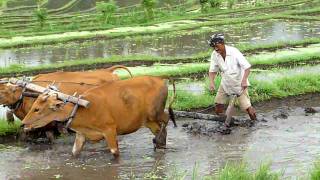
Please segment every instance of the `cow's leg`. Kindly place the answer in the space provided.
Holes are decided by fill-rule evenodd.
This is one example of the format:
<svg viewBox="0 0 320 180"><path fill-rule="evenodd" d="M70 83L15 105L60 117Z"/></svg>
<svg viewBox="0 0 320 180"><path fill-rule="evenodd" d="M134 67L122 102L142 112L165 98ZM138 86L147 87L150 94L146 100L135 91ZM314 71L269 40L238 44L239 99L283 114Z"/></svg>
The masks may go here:
<svg viewBox="0 0 320 180"><path fill-rule="evenodd" d="M166 144L166 127L163 125L162 129L158 122L153 121L149 121L145 123L146 127L150 129L151 131L155 136L154 140L153 138L153 143L155 147L153 148L165 148Z"/></svg>
<svg viewBox="0 0 320 180"><path fill-rule="evenodd" d="M76 136L72 152L74 157L77 157L80 153L80 152L82 149L85 142L85 136L82 134L77 132L76 135Z"/></svg>
<svg viewBox="0 0 320 180"><path fill-rule="evenodd" d="M49 130L45 131L46 136L51 144L54 143L54 135L53 131Z"/></svg>
<svg viewBox="0 0 320 180"><path fill-rule="evenodd" d="M159 133L160 129L160 126L157 122L153 121L147 121L145 125L146 127L150 129L150 130L155 136Z"/></svg>
<svg viewBox="0 0 320 180"><path fill-rule="evenodd" d="M105 131L103 135L105 139L107 142L109 148L114 157L117 158L119 155L119 151L117 138L116 127L112 128L109 128Z"/></svg>

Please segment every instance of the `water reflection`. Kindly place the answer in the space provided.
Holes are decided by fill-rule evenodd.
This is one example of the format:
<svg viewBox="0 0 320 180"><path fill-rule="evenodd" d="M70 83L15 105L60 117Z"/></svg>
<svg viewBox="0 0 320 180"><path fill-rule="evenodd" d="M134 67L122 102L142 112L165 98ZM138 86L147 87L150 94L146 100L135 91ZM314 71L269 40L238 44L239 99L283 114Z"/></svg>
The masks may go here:
<svg viewBox="0 0 320 180"><path fill-rule="evenodd" d="M187 56L208 50L206 40L212 32L217 31L225 32L228 43L232 44L247 43L259 44L270 43L277 41L300 40L310 37L320 37L320 26L314 22L289 21L283 20L271 20L269 21L250 23L245 23L240 26L226 25L202 28L204 32L195 34L191 32L183 35L178 35L173 37L165 34L138 38L121 38L106 40L100 40L80 42L73 42L51 46L44 46L33 48L25 48L6 50L0 50L0 63L1 67L7 66L14 63L25 64L29 66L35 66L41 64L59 63L65 61L92 58L104 58L113 55L131 55L144 54L158 56Z"/></svg>

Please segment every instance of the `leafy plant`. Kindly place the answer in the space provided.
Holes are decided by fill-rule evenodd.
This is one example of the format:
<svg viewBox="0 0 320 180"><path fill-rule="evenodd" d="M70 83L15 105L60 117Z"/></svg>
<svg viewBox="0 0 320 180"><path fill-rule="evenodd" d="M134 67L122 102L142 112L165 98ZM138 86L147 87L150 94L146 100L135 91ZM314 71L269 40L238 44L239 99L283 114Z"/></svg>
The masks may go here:
<svg viewBox="0 0 320 180"><path fill-rule="evenodd" d="M80 27L79 22L79 18L78 17L74 17L71 19L71 23L68 25L68 29L74 30L78 30Z"/></svg>
<svg viewBox="0 0 320 180"><path fill-rule="evenodd" d="M208 9L208 5L207 7L208 3L208 0L199 0L199 2L201 6L201 12L206 12Z"/></svg>
<svg viewBox="0 0 320 180"><path fill-rule="evenodd" d="M204 12L208 12L209 8L219 8L221 5L222 4L222 0L199 0L201 7L201 11Z"/></svg>
<svg viewBox="0 0 320 180"><path fill-rule="evenodd" d="M209 3L211 8L219 8L221 6L222 2L222 0L208 0Z"/></svg>
<svg viewBox="0 0 320 180"><path fill-rule="evenodd" d="M154 19L154 10L156 6L157 2L157 0L142 0L141 2L141 6L143 7L145 14L146 19Z"/></svg>
<svg viewBox="0 0 320 180"><path fill-rule="evenodd" d="M48 17L48 14L46 9L44 8L40 8L40 7L36 9L34 13L35 16L40 26L40 28L43 28Z"/></svg>
<svg viewBox="0 0 320 180"><path fill-rule="evenodd" d="M227 0L227 3L228 9L232 9L236 1L237 0Z"/></svg>
<svg viewBox="0 0 320 180"><path fill-rule="evenodd" d="M114 18L114 15L118 7L117 7L116 3L112 0L108 1L110 2L97 2L96 4L96 8L99 13L98 17L102 22L103 24L107 23L111 23Z"/></svg>

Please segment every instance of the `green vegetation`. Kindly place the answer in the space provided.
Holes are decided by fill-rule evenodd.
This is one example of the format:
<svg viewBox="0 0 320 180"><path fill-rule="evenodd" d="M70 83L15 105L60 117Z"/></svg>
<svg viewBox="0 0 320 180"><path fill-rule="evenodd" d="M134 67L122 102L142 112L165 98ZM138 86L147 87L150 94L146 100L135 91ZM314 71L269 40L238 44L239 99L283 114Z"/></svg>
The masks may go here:
<svg viewBox="0 0 320 180"><path fill-rule="evenodd" d="M204 15L208 17L233 12L245 12L249 10L254 10L256 9L248 8L250 9L232 10L234 11L225 10L210 12L205 14L194 12L190 14L186 17L184 12L181 14L180 10L174 11L154 10L154 20L151 22L145 23L145 18L141 18L141 14L131 11L119 18L116 24L111 23L105 24L100 27L96 21L98 19L91 16L86 16L82 15L78 18L82 20L78 22L79 31L93 31L104 29L109 29L114 27L118 27L140 25L150 25L161 22L164 24L155 29L154 27L146 27L146 32L142 34L157 33L161 33L169 31L173 31L196 28L203 26L209 26L227 24L232 24L257 21L265 19L275 18L280 15L284 15L287 13L279 13L271 15L257 15L257 20L250 18L244 18L226 19L226 21L220 22L211 21L207 22L189 21L191 24L178 24L181 22L172 22L170 26L166 26L169 24L164 22L181 20L185 20L202 17ZM9 47L21 45L49 43L62 42L80 39L95 38L97 33L101 37L118 37L126 35L140 34L139 27L135 32L131 30L129 34L124 28L124 32L114 32L110 33L107 31L100 31L89 33L90 32L83 33L79 32L71 33L69 38L56 35L53 40L51 36L45 37L42 41L40 37L36 37L23 41L24 38L19 38L20 43L16 42L5 45L0 47ZM17 28L21 28L21 24L11 25L11 28L7 27L7 28L11 29L10 33L3 31L3 36L14 36L19 35L30 36L43 35L64 32L74 30L74 26L66 26L66 23L70 24L74 24L73 20L76 17L69 16L71 20L67 20L63 18L59 18L57 16L56 20L51 22L48 17L48 27L44 27L41 31L26 27L21 31L11 31L13 27ZM303 3L307 1L301 1L297 2L283 3L282 6L285 4L289 5L299 3ZM263 8L280 6L281 5L265 6ZM297 10L297 12L301 13L301 10ZM36 23L32 23L34 27ZM256 10L262 9L261 8L257 8Z"/></svg>
<svg viewBox="0 0 320 180"><path fill-rule="evenodd" d="M141 4L144 10L145 14L145 18L149 20L154 19L155 14L154 13L157 2L157 0L141 0Z"/></svg>
<svg viewBox="0 0 320 180"><path fill-rule="evenodd" d="M3 120L0 120L0 136L4 136L13 134L17 134L18 130L19 131L21 124L21 122L20 121L16 122L14 123L16 124L8 124L7 121Z"/></svg>
<svg viewBox="0 0 320 180"><path fill-rule="evenodd" d="M236 1L237 0L227 0L229 10L230 9L232 9Z"/></svg>
<svg viewBox="0 0 320 180"><path fill-rule="evenodd" d="M320 178L320 162L318 159L314 164L312 169L311 169L309 173L310 173L310 179L313 180L319 180Z"/></svg>
<svg viewBox="0 0 320 180"><path fill-rule="evenodd" d="M228 163L223 167L214 175L210 175L200 176L198 170L197 162L194 166L192 172L189 172L185 170L178 169L174 166L170 169L168 177L161 177L157 176L157 172L155 167L152 171L145 174L144 177L150 179L161 179L180 180L184 180L188 178L194 180L200 179L207 180L276 180L283 179L283 175L284 171L282 170L274 172L270 169L271 163L262 163L257 169L253 170L249 169L249 164L242 162L232 163ZM313 168L309 170L309 176L305 177L301 175L295 178L302 179L319 180L320 176L320 164L318 159L314 164ZM130 176L135 177L134 174Z"/></svg>
<svg viewBox="0 0 320 180"><path fill-rule="evenodd" d="M249 171L246 164L231 165L227 164L218 174L216 178L209 178L207 179L227 180L278 180L280 176L280 174L271 172L270 168L270 164L262 164L256 172L253 172Z"/></svg>
<svg viewBox="0 0 320 180"><path fill-rule="evenodd" d="M46 9L44 8L39 8L37 9L36 9L34 13L39 23L41 29L42 28L43 28L47 19L48 14Z"/></svg>
<svg viewBox="0 0 320 180"><path fill-rule="evenodd" d="M97 2L96 7L97 11L100 13L98 17L102 24L111 23L114 19L114 14L117 8L117 6L113 0L108 1L110 2Z"/></svg>

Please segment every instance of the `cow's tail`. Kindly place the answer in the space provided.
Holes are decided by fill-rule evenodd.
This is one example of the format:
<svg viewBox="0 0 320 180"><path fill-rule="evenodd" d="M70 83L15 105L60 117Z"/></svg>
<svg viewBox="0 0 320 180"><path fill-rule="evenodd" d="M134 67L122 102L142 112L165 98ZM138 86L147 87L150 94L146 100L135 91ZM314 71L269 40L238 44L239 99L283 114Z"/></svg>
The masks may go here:
<svg viewBox="0 0 320 180"><path fill-rule="evenodd" d="M116 65L111 67L107 69L105 70L107 70L111 72L112 72L117 69L123 69L127 71L130 75L131 79L133 76L131 72L126 66L120 65Z"/></svg>
<svg viewBox="0 0 320 180"><path fill-rule="evenodd" d="M176 90L175 83L174 79L170 78L169 79L171 82L172 80L173 90L173 95L170 100L168 108L169 116L172 121L173 121L174 127L178 127L177 126L175 119L174 113L172 107L173 104L175 100L176 96Z"/></svg>

